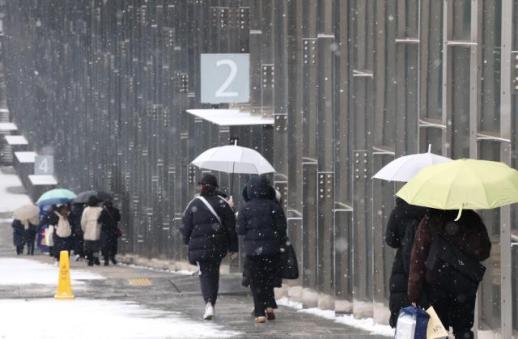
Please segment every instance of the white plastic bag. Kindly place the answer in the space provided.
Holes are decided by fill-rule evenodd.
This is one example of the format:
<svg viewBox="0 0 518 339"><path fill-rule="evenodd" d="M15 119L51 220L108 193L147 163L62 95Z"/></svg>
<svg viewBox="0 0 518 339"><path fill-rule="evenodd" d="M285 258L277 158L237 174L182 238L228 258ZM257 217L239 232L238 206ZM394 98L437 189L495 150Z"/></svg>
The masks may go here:
<svg viewBox="0 0 518 339"><path fill-rule="evenodd" d="M54 246L53 235L54 231L54 227L55 226L51 225L45 230L44 240L45 238L45 245L49 247L53 247Z"/></svg>
<svg viewBox="0 0 518 339"><path fill-rule="evenodd" d="M416 319L415 315L412 315L402 312L401 311L398 317L395 335L395 339L414 339L416 326Z"/></svg>

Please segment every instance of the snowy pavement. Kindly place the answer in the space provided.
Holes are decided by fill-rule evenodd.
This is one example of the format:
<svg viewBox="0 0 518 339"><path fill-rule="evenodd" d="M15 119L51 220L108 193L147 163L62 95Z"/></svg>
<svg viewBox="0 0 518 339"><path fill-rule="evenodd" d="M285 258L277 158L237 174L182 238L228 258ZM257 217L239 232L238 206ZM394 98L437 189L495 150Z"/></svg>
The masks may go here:
<svg viewBox="0 0 518 339"><path fill-rule="evenodd" d="M102 339L137 338L223 338L236 336L240 332L224 330L221 325L192 321L177 313L148 309L131 302L125 302L105 300L65 300L59 301L50 299L41 299L18 300L8 299L0 300L0 317L2 324L0 331L0 338L32 339L36 338L43 339L86 339L97 338Z"/></svg>

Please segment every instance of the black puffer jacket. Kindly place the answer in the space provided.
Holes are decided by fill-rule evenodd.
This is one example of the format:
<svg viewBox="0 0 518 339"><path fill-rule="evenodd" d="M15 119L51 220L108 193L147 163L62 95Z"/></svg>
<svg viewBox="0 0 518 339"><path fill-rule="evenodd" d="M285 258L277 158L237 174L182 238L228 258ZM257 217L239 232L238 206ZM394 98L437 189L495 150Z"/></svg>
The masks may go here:
<svg viewBox="0 0 518 339"><path fill-rule="evenodd" d="M389 301L389 306L391 313L390 324L393 328L396 323L399 312L401 308L409 305L407 294L410 260L411 252L417 226L426 212L426 208L410 205L400 198L396 198L396 206L390 215L386 230L385 239L386 243L397 250L394 260L389 285L390 296Z"/></svg>
<svg viewBox="0 0 518 339"><path fill-rule="evenodd" d="M237 235L235 229L235 217L232 208L221 198L215 195L205 195L204 197L213 208L218 215L222 223L221 225L216 218L209 210L205 204L198 198L193 199L188 205L184 213L181 231L184 239L184 243L188 245L188 251L189 261L192 265L199 261L219 259L223 258L227 252L238 252L238 244Z"/></svg>
<svg viewBox="0 0 518 339"><path fill-rule="evenodd" d="M238 234L244 236L245 250L246 255L250 256L267 255L272 255L280 252L280 243L286 239L286 218L282 209L277 202L271 199L271 194L272 190L266 178L262 177L252 177L247 185L247 196L250 200L240 209L238 216Z"/></svg>

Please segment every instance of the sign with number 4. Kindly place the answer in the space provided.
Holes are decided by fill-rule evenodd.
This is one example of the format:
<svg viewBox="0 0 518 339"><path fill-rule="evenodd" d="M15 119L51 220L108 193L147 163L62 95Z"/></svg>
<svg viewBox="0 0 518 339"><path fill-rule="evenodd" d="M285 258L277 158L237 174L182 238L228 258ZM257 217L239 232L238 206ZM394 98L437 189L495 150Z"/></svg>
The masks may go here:
<svg viewBox="0 0 518 339"><path fill-rule="evenodd" d="M244 103L249 101L250 91L249 54L244 53L242 54L201 54L201 102L214 104L223 103Z"/></svg>
<svg viewBox="0 0 518 339"><path fill-rule="evenodd" d="M35 157L34 170L34 174L37 175L53 175L54 173L54 160L53 156L49 155L39 155Z"/></svg>

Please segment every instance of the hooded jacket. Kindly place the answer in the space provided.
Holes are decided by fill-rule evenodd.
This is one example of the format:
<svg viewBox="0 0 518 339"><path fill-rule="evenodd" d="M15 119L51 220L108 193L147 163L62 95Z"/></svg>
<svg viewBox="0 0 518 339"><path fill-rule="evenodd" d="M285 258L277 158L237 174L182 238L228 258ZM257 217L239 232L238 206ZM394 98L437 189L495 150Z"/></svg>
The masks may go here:
<svg viewBox="0 0 518 339"><path fill-rule="evenodd" d="M272 255L279 253L281 244L286 238L286 218L282 209L276 201L272 199L272 189L265 177L251 177L247 185L246 194L249 201L244 204L240 210L238 216L238 234L244 236L245 252L247 256Z"/></svg>

